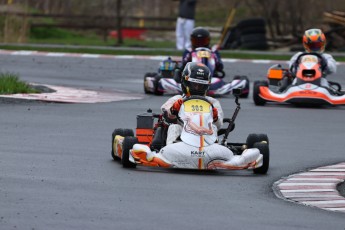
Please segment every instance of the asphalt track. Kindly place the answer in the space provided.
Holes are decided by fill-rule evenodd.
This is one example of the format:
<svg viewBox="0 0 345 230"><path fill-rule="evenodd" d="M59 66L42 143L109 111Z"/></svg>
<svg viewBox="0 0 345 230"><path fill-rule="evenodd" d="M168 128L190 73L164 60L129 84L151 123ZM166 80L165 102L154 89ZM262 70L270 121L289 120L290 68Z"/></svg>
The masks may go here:
<svg viewBox="0 0 345 230"><path fill-rule="evenodd" d="M20 73L21 79L31 82L106 92L142 95L142 99L90 104L80 103L73 104L38 102L8 101L0 102L0 206L0 229L226 229L345 229L344 213L325 210L293 203L277 198L272 188L274 183L290 175L333 164L344 162L344 107L314 108L303 108L286 105L268 105L264 107L256 107L251 98L241 100L242 109L238 117L235 131L229 136L234 141L244 141L249 133L267 133L270 139L271 165L267 176L258 176L249 171L210 173L175 170L162 170L139 168L135 170L123 169L119 163L112 161L110 154L112 132L114 128L135 128L136 115L151 107L156 112L168 96L159 97L143 95L143 74L149 71L156 71L158 65L157 60L141 59L122 59L0 55L0 71ZM271 63L227 62L224 67L229 79L236 74L247 75L251 81L263 79ZM220 98L225 113L230 115L235 108L232 96ZM339 64L338 71L332 78L345 86L344 66Z"/></svg>

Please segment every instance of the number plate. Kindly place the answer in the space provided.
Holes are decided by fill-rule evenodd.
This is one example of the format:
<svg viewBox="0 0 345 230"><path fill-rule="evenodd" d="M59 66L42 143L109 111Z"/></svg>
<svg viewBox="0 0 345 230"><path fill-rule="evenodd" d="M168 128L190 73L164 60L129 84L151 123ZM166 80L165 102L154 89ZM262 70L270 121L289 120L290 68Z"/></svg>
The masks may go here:
<svg viewBox="0 0 345 230"><path fill-rule="evenodd" d="M204 100L192 99L193 100L189 100L185 102L184 103L184 111L187 112L194 112L205 113L209 113L210 111L210 104Z"/></svg>
<svg viewBox="0 0 345 230"><path fill-rule="evenodd" d="M208 51L198 51L197 53L197 57L202 58L210 58L211 57L211 53Z"/></svg>

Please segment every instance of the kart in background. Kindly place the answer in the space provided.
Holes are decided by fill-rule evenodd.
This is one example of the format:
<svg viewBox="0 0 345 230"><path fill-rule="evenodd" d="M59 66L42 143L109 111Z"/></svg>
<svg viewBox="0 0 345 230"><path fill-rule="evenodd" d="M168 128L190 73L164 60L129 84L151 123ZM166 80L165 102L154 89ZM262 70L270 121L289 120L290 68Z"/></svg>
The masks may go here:
<svg viewBox="0 0 345 230"><path fill-rule="evenodd" d="M174 122L170 120L163 114L159 114L153 113L150 109L145 113L137 115L137 127L135 133L131 129L117 128L112 132L112 147L111 154L114 160L119 160L125 168L134 168L138 166L193 169L202 170L231 170L250 169L256 174L266 174L269 167L269 141L266 134L249 134L245 142L239 143L228 142L228 134L233 131L235 127L235 120L240 109L240 104L238 100L240 90L235 90L234 93L237 106L231 118L225 118L223 122L228 123L228 127L220 129L216 135L218 139L218 143L228 148L236 155L240 155L246 150L252 148L257 148L260 152L260 163L253 162L245 167L239 168L231 168L222 167L223 159L212 159L212 153L207 156L198 153L187 156L178 155L173 157L175 160L168 165L160 163L156 161L148 161L145 157L139 155L143 153L137 150L138 143L143 148L148 148L153 151L157 152L166 145L167 130L170 124ZM208 101L204 97L194 96L185 101L183 105L186 105L187 102L192 104L194 108L200 108L201 104L206 111ZM187 163L192 159L200 163L198 166L192 167ZM193 145L193 139L184 139L182 132L181 138L184 142ZM135 144L136 149L132 148ZM208 138L202 135L203 138Z"/></svg>
<svg viewBox="0 0 345 230"><path fill-rule="evenodd" d="M324 81L323 76L323 67L321 54L315 53L304 53L297 58L298 64L296 67L295 74L291 73L289 70L284 68L280 65L275 65L270 68L267 75L268 81L255 81L253 89L253 98L255 105L262 106L269 102L282 103L286 103L309 106L314 105L330 105L334 106L339 105L345 105L345 94L338 82L328 81L329 86L325 87L321 82Z"/></svg>
<svg viewBox="0 0 345 230"><path fill-rule="evenodd" d="M215 71L215 55L210 49L206 48L197 48L192 54L192 62L201 62L209 67L212 73L211 85L208 91L208 96L219 96L231 94L232 90L241 88L242 92L240 96L242 98L247 98L249 94L250 88L250 84L249 80L247 76L234 76L232 81L228 82L224 81L225 73L224 71ZM144 77L144 92L148 94L152 93L156 95L171 94L182 94L182 90L180 80L176 78L175 74L175 70L179 64L179 61L174 61L169 57L168 59L161 61L159 69L157 73L153 72L146 73Z"/></svg>

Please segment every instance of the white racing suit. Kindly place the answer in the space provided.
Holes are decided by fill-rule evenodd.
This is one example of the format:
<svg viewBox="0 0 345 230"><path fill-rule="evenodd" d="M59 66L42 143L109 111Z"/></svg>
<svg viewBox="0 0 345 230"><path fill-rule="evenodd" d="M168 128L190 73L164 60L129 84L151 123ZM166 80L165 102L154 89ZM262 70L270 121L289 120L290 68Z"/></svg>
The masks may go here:
<svg viewBox="0 0 345 230"><path fill-rule="evenodd" d="M183 123L179 121L178 124L172 124L169 126L166 143L167 145L173 143L180 135L182 131ZM218 118L216 122L214 122L214 124L218 130L221 128L223 124L223 117L224 117L222 108L219 101L218 100L208 96L205 96L206 99L212 103L215 108L217 108L218 112ZM168 99L161 107L162 112L166 111L168 113L168 117L171 119L176 119L175 115L171 114L170 110L174 103L175 102L179 99L184 99L185 97L186 96L177 95Z"/></svg>
<svg viewBox="0 0 345 230"><path fill-rule="evenodd" d="M335 73L336 73L337 67L336 61L335 60L330 54L322 53L321 55L326 62L327 64L327 66L323 74L323 76L321 79L321 86L328 88L329 88L329 84L325 77L330 74ZM292 67L295 63L296 62L299 55L303 54L303 52L299 52L292 56L289 62L289 69L291 70ZM295 78L292 83L292 85L296 84L297 79Z"/></svg>
<svg viewBox="0 0 345 230"><path fill-rule="evenodd" d="M176 124L169 134L175 137L181 135L181 141L176 143L169 143L157 153L151 151L149 147L138 144L133 145L133 152L146 152L146 160L157 162L158 166L197 169L243 169L260 167L262 164L262 156L257 148L247 149L240 155L234 155L232 151L226 147L217 143L218 136L217 133L218 128L222 123L223 117L223 113L218 100L209 97L205 97L218 109L218 121L213 124L213 118L212 107L209 103L202 100L191 100L183 103L178 115L183 122L183 126ZM169 105L172 106L173 102L182 97L178 95L168 100L162 107L170 111ZM170 116L173 115L168 112Z"/></svg>

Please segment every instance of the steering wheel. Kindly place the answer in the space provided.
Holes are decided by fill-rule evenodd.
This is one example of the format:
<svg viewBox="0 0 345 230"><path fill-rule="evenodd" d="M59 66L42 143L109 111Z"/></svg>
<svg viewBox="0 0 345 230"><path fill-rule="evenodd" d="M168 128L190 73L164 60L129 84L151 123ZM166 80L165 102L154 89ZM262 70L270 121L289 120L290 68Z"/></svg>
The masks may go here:
<svg viewBox="0 0 345 230"><path fill-rule="evenodd" d="M297 67L296 65L299 65L300 59L304 56L309 55L313 55L317 57L321 66L321 71L324 72L325 68L326 70L327 65L326 61L322 56L320 53L312 52L310 53L303 53L298 56L295 62L296 64L297 62L297 64L292 66L290 70L292 71L292 69L296 69Z"/></svg>

